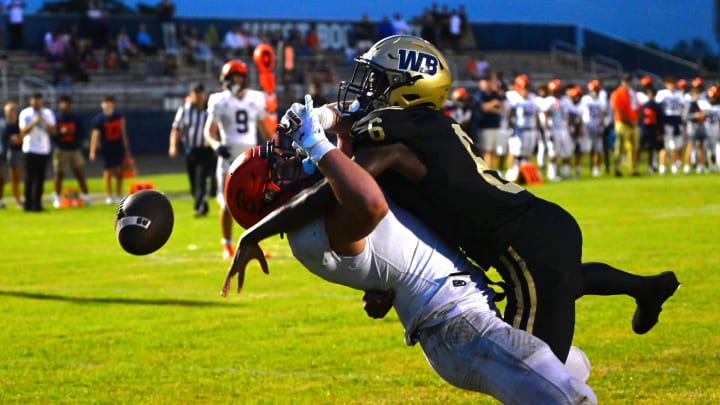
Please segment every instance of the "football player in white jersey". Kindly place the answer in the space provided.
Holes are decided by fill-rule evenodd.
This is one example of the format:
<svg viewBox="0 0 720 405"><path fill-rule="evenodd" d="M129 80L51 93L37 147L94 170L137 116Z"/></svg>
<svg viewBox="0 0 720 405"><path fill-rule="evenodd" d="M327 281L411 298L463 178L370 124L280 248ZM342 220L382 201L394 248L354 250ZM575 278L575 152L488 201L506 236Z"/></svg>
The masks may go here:
<svg viewBox="0 0 720 405"><path fill-rule="evenodd" d="M678 172L680 163L680 153L683 146L683 133L682 117L685 103L683 91L677 88L675 80L671 75L664 79L665 88L658 91L656 95L656 102L662 105L665 119L664 132L664 136L665 148L658 153L659 166L658 169L660 175L664 175L666 171L666 163L671 164L671 172L674 174ZM669 153L669 161L667 163L667 154Z"/></svg>
<svg viewBox="0 0 720 405"><path fill-rule="evenodd" d="M711 86L706 93L706 99L698 102L705 115L705 125L707 137L706 146L706 151L707 161L711 172L718 172L718 157L720 154L720 145L719 141L720 133L720 90L715 86Z"/></svg>
<svg viewBox="0 0 720 405"><path fill-rule="evenodd" d="M588 93L583 96L580 102L580 112L585 136L589 137L590 141L591 165L591 175L597 178L600 174L600 155L603 151L604 135L604 124L607 111L607 98L600 97L601 86L599 80L591 80L587 85Z"/></svg>
<svg viewBox="0 0 720 405"><path fill-rule="evenodd" d="M550 181L557 181L561 178L570 178L570 164L573 153L573 143L569 131L569 113L570 107L568 98L564 94L564 87L560 80L554 79L547 84L548 94L541 106L544 127L546 130L546 143L548 161L547 168L547 176ZM561 163L560 178L558 175L556 164L557 160Z"/></svg>
<svg viewBox="0 0 720 405"><path fill-rule="evenodd" d="M255 146L258 142L258 130L264 139L269 140L274 136L274 129L265 121L266 111L266 103L264 94L260 91L248 89L248 69L246 64L239 60L231 60L224 64L221 70L220 79L224 90L210 95L208 102L208 116L204 129L204 136L207 142L218 154L218 160L216 173L218 188L217 200L220 205L219 216L222 234L223 256L228 259L232 258L234 254L232 235L232 218L228 211L223 192L227 173L230 163L246 150Z"/></svg>
<svg viewBox="0 0 720 405"><path fill-rule="evenodd" d="M513 90L507 92L506 96L510 104L510 126L514 130L508 141L508 150L510 158L508 160L508 170L505 178L511 181L516 181L519 174L519 166L524 163L529 162L535 148L538 138L538 130L540 126L539 113L539 109L536 100L536 95L529 88L529 78L525 75L520 75L515 78Z"/></svg>
<svg viewBox="0 0 720 405"><path fill-rule="evenodd" d="M235 273L242 286L246 264L253 259L259 260L263 270L268 270L257 240L285 223L284 217L305 219L303 223L285 228L293 254L308 270L327 281L370 292L365 295L366 312L373 317L383 317L390 306L375 313L374 300L378 298L392 304L405 330L405 344L410 345L420 344L430 366L447 382L460 388L489 394L506 404L548 403L559 404L595 404L598 399L585 383L589 362L580 367L582 375L571 375L572 365L564 366L542 340L503 322L493 303L493 292L484 282L481 270L472 266L458 251L449 247L418 220L386 199L372 176L328 142L319 123L316 119L307 129L304 124L295 139L318 166L330 185L338 202L323 215L308 217L292 211L303 198L296 198L263 219L257 212L248 212L245 207L259 207L265 199L265 181L270 178L278 189L293 183L291 178L280 173L302 173L295 157L284 158L266 149L264 157L260 147L246 153L232 165L228 188L228 201L236 201L236 195L247 202L232 206L234 216L243 220L256 218L261 221L250 227L243 236L223 289L225 296ZM394 146L405 150L383 156L399 164L417 158L407 154L407 147L397 142ZM576 350L569 361L587 361L585 357ZM303 123L312 122L310 108L303 115ZM410 177L419 178L423 173L404 172ZM387 298L379 291L394 291ZM354 159L364 159L359 153ZM264 179L259 184L254 179Z"/></svg>

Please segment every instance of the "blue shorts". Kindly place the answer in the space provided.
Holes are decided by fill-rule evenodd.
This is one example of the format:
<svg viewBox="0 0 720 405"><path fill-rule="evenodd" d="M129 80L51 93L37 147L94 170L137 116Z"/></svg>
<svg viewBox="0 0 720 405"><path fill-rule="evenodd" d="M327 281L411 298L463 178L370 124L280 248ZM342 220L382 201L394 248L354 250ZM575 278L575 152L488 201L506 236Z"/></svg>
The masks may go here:
<svg viewBox="0 0 720 405"><path fill-rule="evenodd" d="M103 151L104 168L109 169L116 168L122 166L123 162L125 158L125 153L121 150L117 151L113 150L113 151Z"/></svg>

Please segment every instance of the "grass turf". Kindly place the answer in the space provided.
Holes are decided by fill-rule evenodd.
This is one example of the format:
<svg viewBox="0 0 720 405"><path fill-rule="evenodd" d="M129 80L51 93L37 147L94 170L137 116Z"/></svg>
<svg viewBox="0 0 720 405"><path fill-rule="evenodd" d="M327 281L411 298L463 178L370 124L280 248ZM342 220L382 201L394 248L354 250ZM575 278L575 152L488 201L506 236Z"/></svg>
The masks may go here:
<svg viewBox="0 0 720 405"><path fill-rule="evenodd" d="M114 207L98 204L84 208L25 213L13 207L0 211L0 403L242 403L281 404L297 403L394 404L495 403L488 397L450 387L427 366L419 347L404 347L402 330L393 312L382 321L367 319L360 305L361 293L327 283L307 273L292 258L285 241L275 237L262 244L272 254L269 277L262 274L254 264L249 271L243 295L223 299L218 296L227 265L220 257L219 227L213 211L207 218L193 218L184 175L160 175L151 177L157 188L170 194L175 211L175 228L168 244L152 256L136 257L124 253L113 238ZM720 320L717 287L720 283L720 175L692 176L587 179L533 187L532 192L562 205L576 217L584 232L584 261L603 261L639 274L652 274L669 268L676 271L683 287L665 304L660 323L645 336L633 335L630 325L635 303L629 297L583 297L578 301L575 344L585 351L593 364L590 383L603 404L710 404L720 402ZM91 189L102 189L97 179L91 179Z"/></svg>

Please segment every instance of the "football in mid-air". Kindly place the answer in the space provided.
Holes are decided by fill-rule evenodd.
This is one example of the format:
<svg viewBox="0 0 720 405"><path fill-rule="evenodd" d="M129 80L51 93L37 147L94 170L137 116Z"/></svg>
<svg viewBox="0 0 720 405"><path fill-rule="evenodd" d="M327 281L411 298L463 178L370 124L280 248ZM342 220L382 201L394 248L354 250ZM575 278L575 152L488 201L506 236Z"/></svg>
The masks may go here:
<svg viewBox="0 0 720 405"><path fill-rule="evenodd" d="M115 222L115 231L117 239L124 250L133 255L147 255L161 248L168 240L173 229L174 215L171 203L163 193L152 189L145 189L126 196L119 204Z"/></svg>

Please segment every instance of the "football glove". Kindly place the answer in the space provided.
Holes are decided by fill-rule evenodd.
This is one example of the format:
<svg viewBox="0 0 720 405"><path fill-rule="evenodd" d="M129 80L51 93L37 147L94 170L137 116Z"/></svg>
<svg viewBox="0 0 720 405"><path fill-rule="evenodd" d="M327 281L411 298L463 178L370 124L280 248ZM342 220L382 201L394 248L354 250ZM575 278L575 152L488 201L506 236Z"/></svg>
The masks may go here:
<svg viewBox="0 0 720 405"><path fill-rule="evenodd" d="M336 147L327 139L319 119L318 114L313 112L313 102L312 98L309 94L305 96L305 105L294 103L282 119L282 127L285 133L292 137L294 146L299 146L312 161L317 162L328 152Z"/></svg>
<svg viewBox="0 0 720 405"><path fill-rule="evenodd" d="M216 150L216 152L221 158L225 159L229 159L231 156L231 154L228 148L224 145L219 145Z"/></svg>

